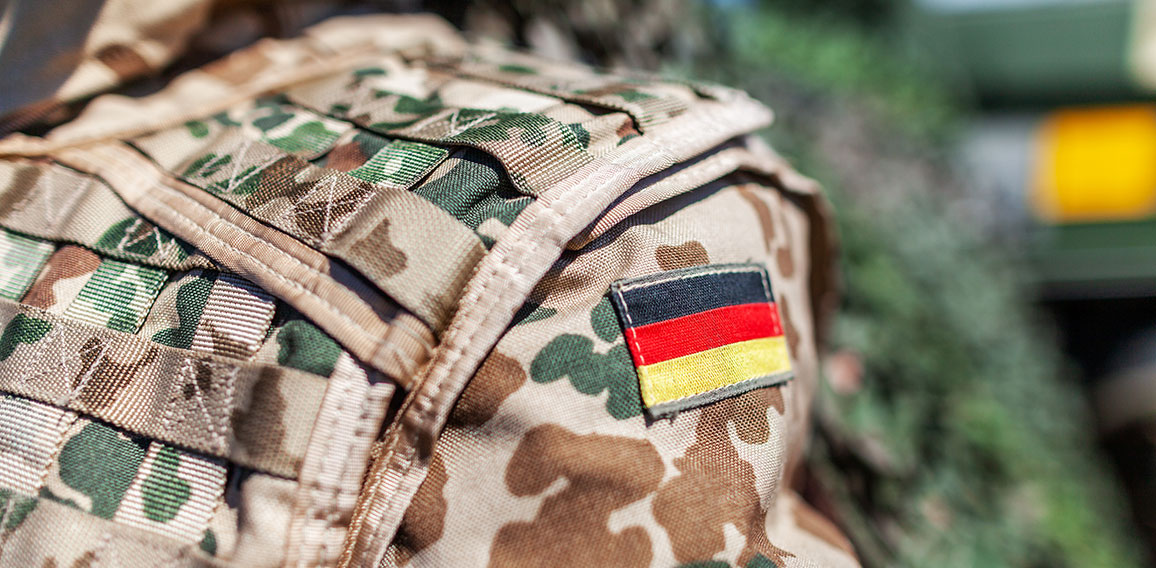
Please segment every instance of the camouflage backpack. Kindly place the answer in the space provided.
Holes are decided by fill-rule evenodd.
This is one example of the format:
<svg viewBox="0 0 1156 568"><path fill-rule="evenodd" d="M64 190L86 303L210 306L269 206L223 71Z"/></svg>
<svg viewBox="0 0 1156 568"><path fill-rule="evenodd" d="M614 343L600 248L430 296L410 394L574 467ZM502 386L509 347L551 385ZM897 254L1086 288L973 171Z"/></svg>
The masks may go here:
<svg viewBox="0 0 1156 568"><path fill-rule="evenodd" d="M606 73L462 41L448 25L427 16L368 16L329 20L294 40L267 40L178 78L153 95L96 97L76 118L39 137L15 134L0 142L0 564L22 566L340 565L345 566L730 566L752 568L857 565L845 538L790 489L804 450L809 403L816 385L816 318L831 303L826 207L815 187L749 133L770 123L770 112L739 92L716 86Z"/></svg>

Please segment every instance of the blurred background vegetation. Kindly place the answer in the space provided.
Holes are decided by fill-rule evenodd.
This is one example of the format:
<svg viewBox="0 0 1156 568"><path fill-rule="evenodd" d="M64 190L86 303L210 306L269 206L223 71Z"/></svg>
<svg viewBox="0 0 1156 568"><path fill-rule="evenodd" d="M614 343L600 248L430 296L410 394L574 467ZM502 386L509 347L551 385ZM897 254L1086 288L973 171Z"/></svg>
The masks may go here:
<svg viewBox="0 0 1156 568"><path fill-rule="evenodd" d="M824 183L836 207L843 248L844 301L833 330L812 451L801 491L848 532L866 566L962 566L1071 567L1145 565L1144 549L1110 459L1104 455L1080 380L1081 368L1063 354L1060 334L1052 325L1020 231L1007 227L1007 202L978 190L959 149L974 117L993 104L960 78L918 34L928 32L911 4L897 0L784 0L697 2L692 0L494 1L435 7L468 30L525 45L553 56L579 58L598 65L636 67L739 86L775 108L777 120L765 136L802 171Z"/></svg>
<svg viewBox="0 0 1156 568"><path fill-rule="evenodd" d="M837 208L844 252L845 298L831 338L836 352L826 365L828 381L819 400L810 492L846 529L867 566L1132 566L1140 564L1138 541L1110 467L1095 445L1095 428L1073 373L1057 350L1057 335L1034 308L1029 267L1001 237L989 203L976 198L953 156L953 145L975 101L950 88L950 78L913 47L913 38L904 35L905 4L880 0L848 0L817 3L785 0L737 5L715 11L725 55L698 63L696 71L716 70L720 81L741 85L776 108L779 123L769 134L773 144L826 186Z"/></svg>

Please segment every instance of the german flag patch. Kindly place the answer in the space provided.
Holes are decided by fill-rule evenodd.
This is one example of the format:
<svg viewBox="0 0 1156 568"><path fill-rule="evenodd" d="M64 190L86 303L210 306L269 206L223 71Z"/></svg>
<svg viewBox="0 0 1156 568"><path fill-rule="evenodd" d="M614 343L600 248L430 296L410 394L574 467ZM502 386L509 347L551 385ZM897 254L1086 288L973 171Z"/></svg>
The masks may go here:
<svg viewBox="0 0 1156 568"><path fill-rule="evenodd" d="M651 416L662 417L707 404L757 388L782 383L792 378L791 364L779 315L766 270L759 264L729 264L692 267L614 283L611 295L624 327L626 340L638 374L642 401Z"/></svg>

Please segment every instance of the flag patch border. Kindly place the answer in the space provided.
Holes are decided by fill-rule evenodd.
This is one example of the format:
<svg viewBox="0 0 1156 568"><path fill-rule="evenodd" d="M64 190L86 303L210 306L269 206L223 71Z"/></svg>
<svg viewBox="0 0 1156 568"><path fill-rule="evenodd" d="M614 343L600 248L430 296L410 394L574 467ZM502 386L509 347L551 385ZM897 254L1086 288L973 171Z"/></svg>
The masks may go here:
<svg viewBox="0 0 1156 568"><path fill-rule="evenodd" d="M759 388L780 385L792 379L794 374L769 276L765 267L759 262L694 266L613 282L610 293L637 375L642 406L652 418L669 417ZM675 346L654 341L670 331L680 336ZM691 324L715 324L709 332ZM757 275L759 285L742 275ZM717 373L703 373L703 369L725 369ZM754 374L765 368L770 372ZM705 331L697 336L695 330Z"/></svg>

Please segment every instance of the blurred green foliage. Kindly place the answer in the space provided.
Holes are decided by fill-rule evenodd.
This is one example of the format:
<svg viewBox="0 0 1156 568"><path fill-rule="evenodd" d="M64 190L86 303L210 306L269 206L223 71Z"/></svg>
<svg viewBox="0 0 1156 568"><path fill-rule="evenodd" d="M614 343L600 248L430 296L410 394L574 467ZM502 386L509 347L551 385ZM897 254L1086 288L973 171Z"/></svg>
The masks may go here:
<svg viewBox="0 0 1156 568"><path fill-rule="evenodd" d="M895 23L903 6L879 0L849 0L849 9L788 1L701 8L723 38L722 49L680 69L745 88L774 107L779 119L770 136L775 146L826 186L836 207L843 248L844 302L832 335L833 347L861 363L861 387L838 394L825 384L817 412L818 429L810 465L814 480L869 566L1135 566L1140 562L1118 489L1095 449L1093 426L1081 395L1058 353L1050 330L1036 319L1022 264L985 231L986 224L967 208L965 182L945 158L957 124L967 115L933 71L911 55ZM878 3L889 16L864 16L855 6Z"/></svg>

